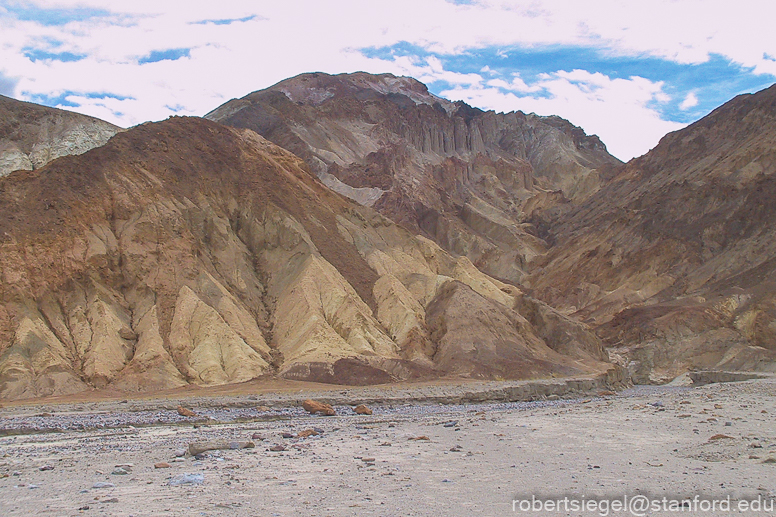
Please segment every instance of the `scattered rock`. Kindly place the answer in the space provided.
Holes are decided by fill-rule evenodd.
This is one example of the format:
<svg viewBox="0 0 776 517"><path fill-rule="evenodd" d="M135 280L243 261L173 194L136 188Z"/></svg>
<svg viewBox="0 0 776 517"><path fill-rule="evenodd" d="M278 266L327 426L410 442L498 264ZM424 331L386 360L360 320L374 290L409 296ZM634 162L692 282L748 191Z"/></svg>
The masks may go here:
<svg viewBox="0 0 776 517"><path fill-rule="evenodd" d="M313 429L308 429L300 432L297 435L298 438L306 438L312 436L318 436L319 434L318 432Z"/></svg>
<svg viewBox="0 0 776 517"><path fill-rule="evenodd" d="M105 499L100 502L107 503L117 503L119 502L118 498L114 497L113 498Z"/></svg>
<svg viewBox="0 0 776 517"><path fill-rule="evenodd" d="M54 467L50 465L44 465L39 468L40 471L49 471L54 469Z"/></svg>
<svg viewBox="0 0 776 517"><path fill-rule="evenodd" d="M122 467L118 467L111 472L112 475L125 475L129 474L129 471L126 469Z"/></svg>
<svg viewBox="0 0 776 517"><path fill-rule="evenodd" d="M168 482L168 486L195 485L199 485L203 484L204 480L204 474L198 473L184 473L171 478Z"/></svg>
<svg viewBox="0 0 776 517"><path fill-rule="evenodd" d="M307 399L303 403L302 405L305 410L312 414L319 413L326 416L333 416L337 414L331 405Z"/></svg>
<svg viewBox="0 0 776 517"><path fill-rule="evenodd" d="M728 421L723 425L728 426L732 426L732 422L730 421Z"/></svg>
<svg viewBox="0 0 776 517"><path fill-rule="evenodd" d="M458 423L458 421L456 420L454 421L450 421L442 425L446 428L451 428L456 426Z"/></svg>
<svg viewBox="0 0 776 517"><path fill-rule="evenodd" d="M265 439L262 435L257 432L256 432L251 435L252 440L262 441Z"/></svg>
<svg viewBox="0 0 776 517"><path fill-rule="evenodd" d="M254 448L255 444L250 441L238 441L216 440L210 440L212 441L191 442L188 447L188 451L192 456L196 456L210 450L222 450L235 449Z"/></svg>
<svg viewBox="0 0 776 517"><path fill-rule="evenodd" d="M282 438L287 439L294 438L294 434L288 432L284 432L281 434Z"/></svg>
<svg viewBox="0 0 776 517"><path fill-rule="evenodd" d="M276 452L281 452L286 450L286 447L282 445L276 444L278 445L274 445L269 448L269 451Z"/></svg>
<svg viewBox="0 0 776 517"><path fill-rule="evenodd" d="M157 469L167 468L171 468L171 465L168 463L164 462L154 463L154 468Z"/></svg>
<svg viewBox="0 0 776 517"><path fill-rule="evenodd" d="M616 392L609 390L605 390L598 392L598 394L599 397L611 396L615 396L616 394Z"/></svg>
<svg viewBox="0 0 776 517"><path fill-rule="evenodd" d="M90 509L90 506L88 505L84 505L80 507L77 509L80 511L85 511Z"/></svg>
<svg viewBox="0 0 776 517"><path fill-rule="evenodd" d="M180 458L185 456L187 451L186 449L177 449L174 454L176 456L174 457Z"/></svg>
<svg viewBox="0 0 776 517"><path fill-rule="evenodd" d="M428 436L422 435L420 436L414 437L410 437L409 440L412 441L430 441L430 439Z"/></svg>
<svg viewBox="0 0 776 517"><path fill-rule="evenodd" d="M97 482L92 485L92 488L97 489L110 488L114 488L116 485L112 483L106 482Z"/></svg>
<svg viewBox="0 0 776 517"><path fill-rule="evenodd" d="M182 406L178 406L177 411L180 416L189 417L195 417L199 416L198 414L193 411Z"/></svg>
<svg viewBox="0 0 776 517"><path fill-rule="evenodd" d="M357 405L354 409L355 414L365 415L371 415L373 414L372 410L365 405L363 404L359 404L361 405Z"/></svg>
<svg viewBox="0 0 776 517"><path fill-rule="evenodd" d="M715 434L709 438L709 441L712 441L724 439L734 439L734 437L728 435L722 434Z"/></svg>
<svg viewBox="0 0 776 517"><path fill-rule="evenodd" d="M770 457L761 462L761 463L766 464L776 464L776 458Z"/></svg>
<svg viewBox="0 0 776 517"><path fill-rule="evenodd" d="M362 460L360 461L367 463L373 463L376 461L375 458L371 457L365 457L360 459Z"/></svg>

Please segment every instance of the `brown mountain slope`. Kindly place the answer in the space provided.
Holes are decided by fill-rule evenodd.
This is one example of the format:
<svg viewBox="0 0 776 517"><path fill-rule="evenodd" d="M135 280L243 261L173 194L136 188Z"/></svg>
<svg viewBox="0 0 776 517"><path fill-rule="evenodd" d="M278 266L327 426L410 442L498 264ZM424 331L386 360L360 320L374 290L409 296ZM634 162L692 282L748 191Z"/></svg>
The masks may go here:
<svg viewBox="0 0 776 517"><path fill-rule="evenodd" d="M238 382L265 375L341 383L361 384L446 375L488 378L521 378L599 372L610 368L600 341L582 326L476 269L466 257L454 258L430 240L415 236L380 215L329 190L312 175L300 159L248 130L231 129L202 119L178 118L139 126L82 155L62 158L34 171L17 171L0 180L0 397L23 398L106 387L128 390L153 390L191 383L205 385Z"/></svg>
<svg viewBox="0 0 776 517"><path fill-rule="evenodd" d="M546 251L546 244L525 217L535 209L590 196L621 162L608 154L599 139L557 117L542 117L515 112L505 114L487 113L461 102L453 103L430 94L425 85L411 78L361 73L333 75L318 73L304 74L227 103L205 117L231 126L251 129L303 158L327 186L426 236L453 253L470 258L483 272L514 282L520 282L528 263Z"/></svg>
<svg viewBox="0 0 776 517"><path fill-rule="evenodd" d="M79 114L20 101L0 95L0 178L15 170L31 170L41 167L57 157L84 153L88 150L105 144L107 140L122 129L99 119Z"/></svg>
<svg viewBox="0 0 776 517"><path fill-rule="evenodd" d="M556 245L526 280L540 298L598 328L610 345L619 346L638 380L666 381L692 367L753 368L772 370L776 367L776 151L776 86L755 94L739 96L687 128L668 135L649 154L628 163L614 180L580 205L545 212L538 223Z"/></svg>

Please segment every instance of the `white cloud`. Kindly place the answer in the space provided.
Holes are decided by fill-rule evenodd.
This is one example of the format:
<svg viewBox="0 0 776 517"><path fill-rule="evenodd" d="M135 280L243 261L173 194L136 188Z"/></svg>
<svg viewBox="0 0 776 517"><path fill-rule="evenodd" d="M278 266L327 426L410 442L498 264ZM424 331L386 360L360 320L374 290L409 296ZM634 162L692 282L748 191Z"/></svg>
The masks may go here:
<svg viewBox="0 0 776 517"><path fill-rule="evenodd" d="M698 105L699 101L695 93L691 91L680 104L679 107L680 110L687 110Z"/></svg>
<svg viewBox="0 0 776 517"><path fill-rule="evenodd" d="M667 132L679 129L685 125L663 120L650 105L656 102L665 102L666 96L662 90L662 83L636 77L625 79L614 79L599 73L594 74L583 70L574 70L545 74L528 88L533 92L540 91L546 95L542 97L526 95L525 82L514 88L509 83L490 81L487 86L467 88L457 87L441 93L452 100L462 100L477 106L498 111L520 110L546 116L559 115L584 128L588 134L597 134L607 146L609 152L624 160L643 154L656 144Z"/></svg>
<svg viewBox="0 0 776 517"><path fill-rule="evenodd" d="M503 110L524 109L559 114L598 134L622 157L652 144L656 133L677 126L661 120L647 105L668 100L665 91L638 81L579 75L584 72L554 72L529 85L518 76L485 83L497 77L487 65L478 73L459 73L445 69L438 57L405 56L390 60L366 57L357 49L390 46L403 41L441 56L484 47L581 46L618 55L655 56L683 63L699 63L716 53L761 73L776 73L776 39L770 25L776 16L776 2L738 0L735 10L724 0L657 0L646 2L555 0L480 0L464 6L441 0L395 0L391 2L365 2L361 0L210 1L138 0L118 3L112 0L36 0L23 5L56 8L98 8L116 14L110 18L94 18L53 27L14 19L0 7L0 61L4 77L20 78L13 87L16 96L55 95L74 91L72 99L82 103L79 110L125 126L178 113L203 114L232 97L239 97L301 72L390 72L414 76L423 81L446 81L474 104L487 101ZM23 55L29 47L88 56L78 62L32 61ZM190 58L140 65L137 60L155 50L190 48ZM645 124L628 133L613 119L617 109L604 106L605 99L624 109L621 113ZM105 92L130 98L100 100L82 96L90 92ZM204 20L239 19L252 16L248 21L222 25L196 23ZM551 93L548 99L533 99L523 94L537 92L538 87ZM626 137L646 139L630 147L616 142ZM491 67L500 66L507 59L498 59ZM178 112L168 106L182 106Z"/></svg>

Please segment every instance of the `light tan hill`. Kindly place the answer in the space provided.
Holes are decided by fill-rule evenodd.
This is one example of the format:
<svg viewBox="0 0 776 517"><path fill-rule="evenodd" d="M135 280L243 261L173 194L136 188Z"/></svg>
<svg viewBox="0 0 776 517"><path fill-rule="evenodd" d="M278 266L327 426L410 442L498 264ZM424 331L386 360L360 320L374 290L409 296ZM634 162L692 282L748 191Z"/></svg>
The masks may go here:
<svg viewBox="0 0 776 517"><path fill-rule="evenodd" d="M16 170L33 170L41 167L58 157L81 154L91 149L105 144L107 140L123 129L98 119L75 113L16 100L0 95L0 178Z"/></svg>

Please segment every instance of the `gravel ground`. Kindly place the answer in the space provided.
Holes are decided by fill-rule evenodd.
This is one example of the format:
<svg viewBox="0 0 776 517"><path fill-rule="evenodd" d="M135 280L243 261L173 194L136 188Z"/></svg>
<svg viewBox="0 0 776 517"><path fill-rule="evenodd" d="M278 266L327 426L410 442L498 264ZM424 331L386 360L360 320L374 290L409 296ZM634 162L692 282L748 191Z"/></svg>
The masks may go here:
<svg viewBox="0 0 776 517"><path fill-rule="evenodd" d="M200 417L182 417L174 410L178 401L142 401L14 407L0 410L0 492L0 515L93 515L140 516L163 515L229 516L286 515L344 516L510 515L515 497L603 497L648 493L655 496L763 499L776 498L776 379L690 387L637 387L612 395L529 402L461 404L416 403L372 405L373 415L356 415L349 405L335 405L337 417L311 416L297 406L263 406L273 397L225 397L191 405ZM219 441L236 444L252 441L253 448L214 450L195 456L185 453L191 443ZM600 513L551 512L546 515L596 515ZM318 434L301 438L305 430L317 430ZM702 512L706 515L728 515L736 512Z"/></svg>

